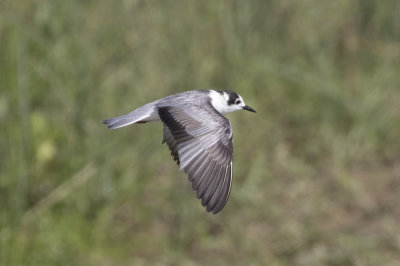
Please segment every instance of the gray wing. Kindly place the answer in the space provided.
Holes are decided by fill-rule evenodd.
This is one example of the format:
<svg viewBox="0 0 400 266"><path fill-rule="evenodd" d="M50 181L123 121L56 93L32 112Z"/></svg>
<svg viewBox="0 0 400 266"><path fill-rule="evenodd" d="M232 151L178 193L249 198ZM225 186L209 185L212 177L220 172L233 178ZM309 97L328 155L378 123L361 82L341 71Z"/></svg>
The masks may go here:
<svg viewBox="0 0 400 266"><path fill-rule="evenodd" d="M171 155L178 165L180 164L178 151L178 147L177 142L171 133L168 127L164 124L163 129L163 142L161 143L167 143L168 146L171 152Z"/></svg>
<svg viewBox="0 0 400 266"><path fill-rule="evenodd" d="M232 180L232 169L233 149L232 130L229 121L215 110L209 103L202 105L195 105L176 107L166 106L158 107L158 112L160 117L164 124L164 138L163 142L167 143L171 151L171 154L181 167L188 175L189 180L191 181L193 190L197 191L197 197L202 199L202 205L206 206L206 210L215 214L222 210L228 199L230 192Z"/></svg>

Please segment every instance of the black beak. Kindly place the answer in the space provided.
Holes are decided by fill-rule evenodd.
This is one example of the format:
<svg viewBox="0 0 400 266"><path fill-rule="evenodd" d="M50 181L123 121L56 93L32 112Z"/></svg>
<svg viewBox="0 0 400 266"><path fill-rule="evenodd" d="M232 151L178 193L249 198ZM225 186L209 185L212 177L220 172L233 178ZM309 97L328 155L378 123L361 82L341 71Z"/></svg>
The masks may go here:
<svg viewBox="0 0 400 266"><path fill-rule="evenodd" d="M256 113L256 111L250 107L246 105L247 106L242 107L242 109L252 112Z"/></svg>

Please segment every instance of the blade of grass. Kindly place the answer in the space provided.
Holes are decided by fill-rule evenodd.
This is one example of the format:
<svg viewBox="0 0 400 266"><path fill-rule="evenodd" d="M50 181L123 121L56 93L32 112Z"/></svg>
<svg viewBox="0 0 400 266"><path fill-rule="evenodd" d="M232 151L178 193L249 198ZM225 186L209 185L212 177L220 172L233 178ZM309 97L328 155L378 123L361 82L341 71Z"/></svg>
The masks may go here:
<svg viewBox="0 0 400 266"><path fill-rule="evenodd" d="M89 162L87 165L80 170L73 176L55 189L54 190L25 213L22 218L22 224L25 225L30 223L36 219L44 212L52 207L56 203L61 201L79 187L81 186L94 176L98 169L94 166L93 162Z"/></svg>

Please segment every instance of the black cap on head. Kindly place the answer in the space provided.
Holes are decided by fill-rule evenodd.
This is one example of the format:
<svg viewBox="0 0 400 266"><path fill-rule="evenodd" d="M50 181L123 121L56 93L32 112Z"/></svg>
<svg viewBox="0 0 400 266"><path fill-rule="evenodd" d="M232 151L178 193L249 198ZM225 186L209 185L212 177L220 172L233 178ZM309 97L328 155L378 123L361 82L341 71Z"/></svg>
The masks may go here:
<svg viewBox="0 0 400 266"><path fill-rule="evenodd" d="M235 92L231 90L219 90L218 92L222 94L224 93L228 94L229 98L227 103L229 104L227 105L231 105L235 104L236 100L239 99L239 95Z"/></svg>

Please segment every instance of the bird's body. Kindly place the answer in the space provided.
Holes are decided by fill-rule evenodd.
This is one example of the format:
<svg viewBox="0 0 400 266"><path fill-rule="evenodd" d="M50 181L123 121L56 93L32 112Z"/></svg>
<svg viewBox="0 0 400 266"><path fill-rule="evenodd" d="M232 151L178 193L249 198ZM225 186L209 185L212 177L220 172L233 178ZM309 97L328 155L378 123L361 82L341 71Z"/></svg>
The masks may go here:
<svg viewBox="0 0 400 266"><path fill-rule="evenodd" d="M187 173L192 184L192 188L197 192L197 197L202 199L202 205L206 206L206 210L215 213L219 212L225 205L230 193L232 177L233 141L232 130L229 121L222 114L242 109L256 112L245 104L241 96L230 90L193 90L173 95L151 102L136 109L128 114L105 120L103 121L111 130L135 123L143 123L160 120L164 123L164 132L163 144L165 141L171 150L171 154L183 170Z"/></svg>

